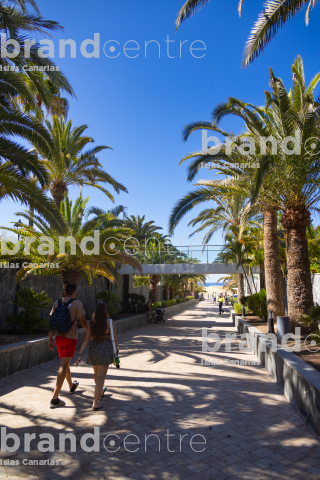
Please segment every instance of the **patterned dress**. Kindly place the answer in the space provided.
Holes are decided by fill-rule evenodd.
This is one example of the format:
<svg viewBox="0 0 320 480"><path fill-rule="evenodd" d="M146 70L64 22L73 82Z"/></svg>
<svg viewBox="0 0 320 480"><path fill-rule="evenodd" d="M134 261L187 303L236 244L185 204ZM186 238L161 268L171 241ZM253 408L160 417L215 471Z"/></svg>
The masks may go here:
<svg viewBox="0 0 320 480"><path fill-rule="evenodd" d="M87 364L94 366L101 365L107 366L113 363L113 355L114 355L112 342L110 338L106 336L106 338L100 341L95 340L91 339L89 346L89 350L87 360Z"/></svg>

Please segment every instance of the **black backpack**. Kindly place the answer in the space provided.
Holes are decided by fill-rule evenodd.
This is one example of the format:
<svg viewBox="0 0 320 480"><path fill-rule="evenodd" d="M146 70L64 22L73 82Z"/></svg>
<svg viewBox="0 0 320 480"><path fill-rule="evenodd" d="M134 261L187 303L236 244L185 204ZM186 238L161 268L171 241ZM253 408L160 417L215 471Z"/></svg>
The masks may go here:
<svg viewBox="0 0 320 480"><path fill-rule="evenodd" d="M69 331L72 327L77 318L71 323L71 318L68 306L76 299L71 299L65 303L62 302L62 299L58 299L58 307L54 311L50 318L49 325L49 331L52 332L56 331L65 333Z"/></svg>

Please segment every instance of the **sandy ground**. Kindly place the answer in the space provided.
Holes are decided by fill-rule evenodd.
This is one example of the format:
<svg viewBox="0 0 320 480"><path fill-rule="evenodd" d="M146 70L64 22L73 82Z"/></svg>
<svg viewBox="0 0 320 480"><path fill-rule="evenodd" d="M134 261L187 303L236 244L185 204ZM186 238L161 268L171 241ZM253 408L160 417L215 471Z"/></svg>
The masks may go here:
<svg viewBox="0 0 320 480"><path fill-rule="evenodd" d="M209 292L210 298L212 298L212 295L215 291L216 295L217 295L221 293L221 292L223 293L227 290L222 287L223 286L218 286L214 285L216 286L207 286L203 288L205 288L207 293L204 293L204 297L207 298L207 295ZM231 291L227 291L228 294L232 295L232 293Z"/></svg>

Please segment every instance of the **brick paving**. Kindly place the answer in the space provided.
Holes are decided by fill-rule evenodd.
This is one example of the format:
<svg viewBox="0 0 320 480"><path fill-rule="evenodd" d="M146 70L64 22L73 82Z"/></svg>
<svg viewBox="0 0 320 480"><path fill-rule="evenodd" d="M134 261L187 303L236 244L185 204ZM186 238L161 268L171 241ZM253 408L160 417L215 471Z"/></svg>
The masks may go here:
<svg viewBox="0 0 320 480"><path fill-rule="evenodd" d="M65 389L61 396L67 403L65 408L50 410L49 404L59 363L55 360L0 381L0 425L7 427L7 433L16 433L22 442L17 452L0 452L0 479L106 479L189 479L204 480L244 479L248 480L291 479L313 480L320 478L320 447L319 442L284 396L280 388L263 367L256 365L201 365L203 360L256 360L252 353L240 352L235 339L230 352L225 352L224 343L218 353L201 353L201 327L208 327L209 333L216 332L224 339L225 334L234 332L227 315L217 317L217 307L207 300L159 325L148 325L119 336L121 370L111 367L106 383L109 392L103 400L103 410L93 413L91 409L94 386L91 367L83 363L77 368L72 366L73 379L79 380L80 385L76 395L70 397ZM95 427L99 427L100 452L82 451L79 440L87 433L93 433ZM66 441L66 452L59 451L59 437L60 433L73 433L77 439L76 452L70 452L70 441ZM39 452L40 434L51 434L53 438L52 452ZM30 452L25 451L24 435L28 433L37 435L30 443ZM7 459L21 464L3 465ZM87 446L93 450L93 440L88 439ZM47 461L60 464L43 465Z"/></svg>

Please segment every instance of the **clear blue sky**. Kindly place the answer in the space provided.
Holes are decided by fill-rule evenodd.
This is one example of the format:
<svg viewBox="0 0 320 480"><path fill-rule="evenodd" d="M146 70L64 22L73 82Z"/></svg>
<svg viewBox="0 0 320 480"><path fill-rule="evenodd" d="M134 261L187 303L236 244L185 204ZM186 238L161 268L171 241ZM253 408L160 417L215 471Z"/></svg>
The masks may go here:
<svg viewBox="0 0 320 480"><path fill-rule="evenodd" d="M196 132L185 145L181 139L182 128L189 122L197 120L209 120L212 109L231 95L256 104L264 104L264 90L268 88L268 67L272 67L276 75L282 78L289 88L291 81L291 64L299 53L304 59L307 82L320 68L319 54L320 38L317 28L320 17L320 6L311 12L310 25L305 27L303 11L281 31L264 52L247 70L241 69L242 54L246 40L263 2L255 0L245 0L241 20L237 12L238 0L213 0L175 33L175 18L185 0L167 0L163 2L148 0L133 1L127 0L96 0L92 3L82 0L38 0L43 17L59 21L66 30L53 35L56 47L55 61L71 82L78 100L71 100L69 118L73 119L74 125L87 124L89 134L100 144L110 145L114 150L102 153L100 158L106 170L127 187L129 194L116 195L116 204L126 204L129 214L146 216L146 220L153 220L167 232L168 216L175 202L193 187L186 180L186 164L179 167L179 160L187 153L201 149L201 132ZM101 58L84 59L80 53L80 45L83 40L93 37L94 33L101 33ZM77 58L70 60L68 52L65 59L58 59L58 38L73 38L77 43ZM113 205L103 194L87 187L83 194L90 197L90 204L108 209ZM192 232L186 225L199 212L199 208L186 217L177 228L173 243L177 244ZM7 225L15 218L13 214L20 208L11 202L2 202L2 224ZM203 59L192 58L189 48L194 40L202 40L206 45L206 52L197 51L196 55L207 54ZM136 59L128 59L123 52L123 45L130 40L135 40L140 46L140 52L130 51L130 55L140 54ZM117 48L112 55L122 52L118 58L110 59L104 55L102 48L108 40L115 40L121 44L109 43ZM227 119L223 126L236 132L243 128L241 124ZM148 45L147 59L144 55L144 43L151 40L157 40L161 46L160 60L156 43ZM196 180L212 178L214 172L203 169ZM176 42L170 44L170 59L167 55L167 35ZM186 41L182 49L182 58L179 58L179 41ZM221 233L213 238L212 243L221 244ZM74 199L78 194L78 188L69 192Z"/></svg>

